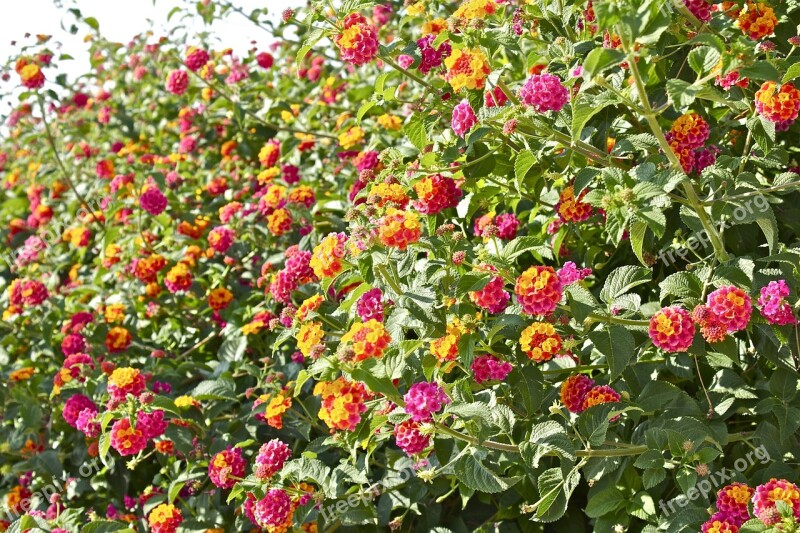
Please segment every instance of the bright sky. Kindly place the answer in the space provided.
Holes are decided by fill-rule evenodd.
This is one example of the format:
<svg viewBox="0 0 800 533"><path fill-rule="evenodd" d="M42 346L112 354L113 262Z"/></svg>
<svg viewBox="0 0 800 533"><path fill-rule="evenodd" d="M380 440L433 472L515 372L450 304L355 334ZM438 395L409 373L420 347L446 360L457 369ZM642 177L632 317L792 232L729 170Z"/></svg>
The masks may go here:
<svg viewBox="0 0 800 533"><path fill-rule="evenodd" d="M29 43L36 37L24 38L25 34L47 34L63 44L63 48L54 52L72 55L76 60L61 62L59 72L65 72L72 77L89 69L88 56L83 38L86 33L82 27L75 36L62 28L62 22L67 29L75 19L66 8L77 7L85 17L91 16L98 20L101 33L110 40L126 43L135 35L151 28L151 22L156 35L163 35L169 13L175 6L189 6L193 9L194 1L165 0L60 0L64 8L58 9L53 0L3 0L3 13L0 17L0 66L8 57L17 54L17 47L11 45L12 41ZM209 31L218 37L225 47L233 48L234 52L243 53L251 47L250 41L256 41L259 47L265 47L273 41L270 35L239 15L231 13L226 20L215 23ZM256 8L266 7L276 21L284 8L305 5L305 0L233 0L234 4L247 13ZM0 115L8 108L0 93ZM198 22L197 27L190 30L207 31L207 27ZM171 24L178 23L178 19L173 17ZM16 81L16 75L11 78Z"/></svg>

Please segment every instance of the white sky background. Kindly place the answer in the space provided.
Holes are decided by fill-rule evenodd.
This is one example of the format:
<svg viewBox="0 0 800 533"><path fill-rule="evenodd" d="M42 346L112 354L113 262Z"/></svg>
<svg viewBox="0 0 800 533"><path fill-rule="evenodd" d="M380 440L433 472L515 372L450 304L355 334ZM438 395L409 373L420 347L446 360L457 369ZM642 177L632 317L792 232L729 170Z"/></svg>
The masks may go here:
<svg viewBox="0 0 800 533"><path fill-rule="evenodd" d="M61 53L69 54L76 59L59 63L58 73L65 72L71 80L89 69L88 44L82 41L88 29L80 24L78 33L74 36L60 26L63 19L66 29L74 22L74 17L66 11L70 7L77 7L85 17L94 17L99 23L101 35L110 40L126 43L135 35L152 28L156 37L165 34L168 13L176 6L187 6L186 2L178 0L62 0L64 8L58 9L52 0L0 0L4 12L0 16L0 64L18 52L18 47L11 45L12 41L30 44L37 34L52 35L51 46L57 41L64 45L61 49L55 49L56 57ZM258 48L266 48L274 39L268 34L240 15L231 12L224 20L216 22L210 29L212 34L219 37L223 46L232 48L237 55L243 54L252 46L250 41L256 41ZM247 13L256 8L267 7L273 20L278 20L283 9L290 7L296 8L305 4L305 0L235 0L235 4ZM0 93L0 116L8 111L8 104ZM207 31L208 27L198 20L196 31ZM45 74L52 79L57 73L50 68ZM12 74L11 83L18 84L18 77ZM176 18L172 18L172 24L182 23ZM30 33L31 37L24 39L25 33Z"/></svg>

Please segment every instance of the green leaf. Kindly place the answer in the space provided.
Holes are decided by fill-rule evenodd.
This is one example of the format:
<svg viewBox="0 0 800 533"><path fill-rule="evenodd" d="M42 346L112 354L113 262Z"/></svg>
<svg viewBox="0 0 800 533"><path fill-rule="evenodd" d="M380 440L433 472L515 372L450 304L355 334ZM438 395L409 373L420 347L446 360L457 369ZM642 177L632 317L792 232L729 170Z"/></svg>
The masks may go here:
<svg viewBox="0 0 800 533"><path fill-rule="evenodd" d="M651 271L647 268L631 265L627 265L615 269L608 277L599 296L603 302L610 304L617 298L625 294L633 288L637 286L648 282L651 278Z"/></svg>
<svg viewBox="0 0 800 533"><path fill-rule="evenodd" d="M226 379L218 379L216 380L205 380L198 384L190 394L193 397L199 400L236 400L236 395L233 386L232 380Z"/></svg>
<svg viewBox="0 0 800 533"><path fill-rule="evenodd" d="M572 469L565 479L561 468L551 468L543 472L537 479L537 483L540 496L539 504L536 510L536 516L539 521L546 522L553 522L561 518L566 511L569 498L580 480L580 474L578 469Z"/></svg>
<svg viewBox="0 0 800 533"><path fill-rule="evenodd" d="M359 123L363 118L366 113L376 105L376 101L368 100L361 105L358 110L356 116Z"/></svg>
<svg viewBox="0 0 800 533"><path fill-rule="evenodd" d="M90 522L81 528L81 533L110 533L115 532L126 533L134 531L128 528L128 524L123 522L104 520L98 520L96 521Z"/></svg>
<svg viewBox="0 0 800 533"><path fill-rule="evenodd" d="M709 71L715 67L719 63L721 56L720 52L715 49L708 46L701 46L696 48L695 48L689 53L688 60L690 67L699 75Z"/></svg>
<svg viewBox="0 0 800 533"><path fill-rule="evenodd" d="M590 80L604 71L621 63L625 58L624 52L615 49L603 48L596 48L587 55L583 65L583 75L585 80Z"/></svg>
<svg viewBox="0 0 800 533"><path fill-rule="evenodd" d="M769 381L769 388L773 395L778 398L787 403L791 402L797 395L798 378L795 373L787 372L774 372Z"/></svg>
<svg viewBox="0 0 800 533"><path fill-rule="evenodd" d="M505 245L501 253L501 257L508 261L512 261L518 257L529 251L540 252L547 250L547 248L540 237L536 236L522 236L514 239Z"/></svg>
<svg viewBox="0 0 800 533"><path fill-rule="evenodd" d="M679 272L666 277L660 284L660 300L664 300L671 295L682 299L700 299L702 291L702 282L695 274L687 272Z"/></svg>
<svg viewBox="0 0 800 533"><path fill-rule="evenodd" d="M669 79L666 84L667 93L677 109L682 110L688 108L694 101L701 89L685 81L677 79Z"/></svg>
<svg viewBox="0 0 800 533"><path fill-rule="evenodd" d="M293 397L297 397L301 393L303 386L311 377L310 373L306 369L302 369L299 373L296 379L293 393Z"/></svg>
<svg viewBox="0 0 800 533"><path fill-rule="evenodd" d="M492 425L492 409L486 402L455 403L455 402L448 405L444 412L455 415L459 418L467 420L472 419L479 419L483 421L488 425Z"/></svg>
<svg viewBox="0 0 800 533"><path fill-rule="evenodd" d="M493 276L491 273L487 272L475 271L477 272L469 272L461 276L456 287L456 296L461 296L469 292L478 291L484 288L491 280Z"/></svg>
<svg viewBox="0 0 800 533"><path fill-rule="evenodd" d="M768 154L774 145L775 139L775 124L764 117L760 115L751 117L747 121L747 127L751 133L755 141L765 154Z"/></svg>
<svg viewBox="0 0 800 533"><path fill-rule="evenodd" d="M514 481L507 480L500 477L486 467L472 454L466 454L459 459L455 464L455 473L459 481L468 487L479 492L492 493L496 493L504 491L514 484Z"/></svg>
<svg viewBox="0 0 800 533"><path fill-rule="evenodd" d="M403 405L402 397L390 378L386 376L382 364L379 371L375 371L379 364L376 359L367 359L351 372L353 379L364 382L371 391L382 394L399 405Z"/></svg>
<svg viewBox="0 0 800 533"><path fill-rule="evenodd" d="M644 260L643 253L644 240L648 226L645 222L636 220L631 223L629 234L630 234L630 240L632 249L637 258L643 266L647 267L647 262Z"/></svg>
<svg viewBox="0 0 800 533"><path fill-rule="evenodd" d="M225 361L236 362L241 361L247 348L247 337L240 332L242 331L238 329L225 337L218 351L218 357L220 361Z"/></svg>
<svg viewBox="0 0 800 533"><path fill-rule="evenodd" d="M767 531L767 527L760 519L755 518L743 523L739 530L739 533L762 533Z"/></svg>
<svg viewBox="0 0 800 533"><path fill-rule="evenodd" d="M422 153L429 143L424 121L419 116L415 115L411 120L404 125L403 131L410 142Z"/></svg>
<svg viewBox="0 0 800 533"><path fill-rule="evenodd" d="M605 356L609 367L609 380L613 381L623 372L635 355L635 341L632 334L624 327L616 325L611 325L590 333L589 337L597 350Z"/></svg>
<svg viewBox="0 0 800 533"><path fill-rule="evenodd" d="M573 103L572 108L572 118L571 131L573 140L579 139L584 128L588 121L597 114L610 105L618 103L616 95L612 91L608 91L599 95L591 95L584 93L580 93ZM579 194L583 187L579 190L576 189L576 194Z"/></svg>
<svg viewBox="0 0 800 533"><path fill-rule="evenodd" d="M600 308L600 304L589 290L578 284L572 284L565 289L568 297L568 304L572 313L576 320L582 322L590 315Z"/></svg>
<svg viewBox="0 0 800 533"><path fill-rule="evenodd" d="M793 64L788 68L781 81L782 85L783 84L787 83L795 79L800 76L800 62L798 62Z"/></svg>
<svg viewBox="0 0 800 533"><path fill-rule="evenodd" d="M521 151L517 157L514 164L515 177L518 182L522 182L525 178L529 170L532 168L536 161L535 157L531 151Z"/></svg>
<svg viewBox="0 0 800 533"><path fill-rule="evenodd" d="M589 518L598 518L604 515L612 513L621 508L627 503L628 499L623 493L613 486L610 486L600 491L591 491L585 513Z"/></svg>
<svg viewBox="0 0 800 533"><path fill-rule="evenodd" d="M534 366L530 365L525 365L520 368L515 369L509 377L509 382L514 389L518 394L525 412L530 416L537 413L544 397L544 379L540 370Z"/></svg>

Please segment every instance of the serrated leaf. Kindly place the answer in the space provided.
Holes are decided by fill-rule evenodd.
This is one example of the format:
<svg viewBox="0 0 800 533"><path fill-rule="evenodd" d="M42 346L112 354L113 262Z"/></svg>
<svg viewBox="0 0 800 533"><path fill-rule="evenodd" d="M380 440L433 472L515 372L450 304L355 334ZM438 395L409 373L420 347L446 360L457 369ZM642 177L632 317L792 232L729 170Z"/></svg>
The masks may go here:
<svg viewBox="0 0 800 533"><path fill-rule="evenodd" d="M709 71L715 67L719 63L721 55L720 52L715 49L708 46L701 46L691 50L688 57L688 61L691 68L699 75Z"/></svg>
<svg viewBox="0 0 800 533"><path fill-rule="evenodd" d="M635 355L635 341L632 334L624 327L616 325L606 326L599 330L589 333L589 337L597 350L604 355L609 366L609 380L613 381L623 372Z"/></svg>
<svg viewBox="0 0 800 533"><path fill-rule="evenodd" d="M637 258L644 267L648 266L646 261L644 260L643 253L644 240L648 226L643 221L636 220L631 223L629 234L630 234L630 240L632 249Z"/></svg>
<svg viewBox="0 0 800 533"><path fill-rule="evenodd" d="M585 514L591 518L598 518L604 515L612 513L624 506L628 499L624 494L615 487L610 486L600 491L594 491L590 494L587 505L585 509Z"/></svg>
<svg viewBox="0 0 800 533"><path fill-rule="evenodd" d="M225 379L218 379L216 380L204 380L196 386L190 394L194 398L201 400L231 400L235 401L236 397L232 381Z"/></svg>
<svg viewBox="0 0 800 533"><path fill-rule="evenodd" d="M404 125L403 131L408 139L419 151L423 151L429 143L427 134L423 120L416 116L413 116L411 120Z"/></svg>
<svg viewBox="0 0 800 533"><path fill-rule="evenodd" d="M485 466L472 454L465 454L455 464L455 473L461 483L472 489L480 492L491 493L498 493L506 490L513 484L497 475Z"/></svg>
<svg viewBox="0 0 800 533"><path fill-rule="evenodd" d="M531 151L521 151L515 160L514 167L515 177L518 182L522 182L525 178L529 170L532 168L536 161L535 157Z"/></svg>
<svg viewBox="0 0 800 533"><path fill-rule="evenodd" d="M783 84L787 83L795 79L800 76L800 62L798 62L793 64L788 68L781 81L782 85Z"/></svg>
<svg viewBox="0 0 800 533"><path fill-rule="evenodd" d="M594 48L587 56L583 63L583 73L584 79L590 80L595 76L610 68L615 66L622 62L625 58L625 54L620 50L605 48Z"/></svg>
<svg viewBox="0 0 800 533"><path fill-rule="evenodd" d="M769 153L774 145L776 132L774 123L760 115L749 117L746 124L755 141L765 154Z"/></svg>
<svg viewBox="0 0 800 533"><path fill-rule="evenodd" d="M600 295L602 301L609 304L615 299L625 294L633 288L637 286L648 282L651 278L651 271L647 268L631 265L627 265L615 269L607 278Z"/></svg>

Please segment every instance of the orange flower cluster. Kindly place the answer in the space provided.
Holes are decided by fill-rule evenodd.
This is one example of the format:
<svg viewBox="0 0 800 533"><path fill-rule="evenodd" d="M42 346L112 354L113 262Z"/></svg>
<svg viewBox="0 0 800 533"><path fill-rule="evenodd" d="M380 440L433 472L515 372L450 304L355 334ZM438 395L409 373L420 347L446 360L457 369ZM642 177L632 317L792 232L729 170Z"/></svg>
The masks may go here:
<svg viewBox="0 0 800 533"><path fill-rule="evenodd" d="M522 333L519 341L522 351L532 360L539 363L551 360L562 348L562 340L552 324L541 322L535 322L526 328Z"/></svg>
<svg viewBox="0 0 800 533"><path fill-rule="evenodd" d="M303 355L307 357L311 355L313 347L322 343L324 333L321 322L310 322L302 325L297 334L297 346Z"/></svg>
<svg viewBox="0 0 800 533"><path fill-rule="evenodd" d="M583 190L576 200L574 193L574 187L571 185L561 191L560 198L557 206L557 210L560 218L565 222L580 222L586 220L592 213L592 205L580 201L586 195L586 189Z"/></svg>
<svg viewBox="0 0 800 533"><path fill-rule="evenodd" d="M556 308L562 297L562 286L559 278L554 269L548 266L532 266L517 278L515 286L515 293L524 313L529 314L543 316L551 314Z"/></svg>
<svg viewBox="0 0 800 533"><path fill-rule="evenodd" d="M491 71L486 57L480 49L454 49L450 55L444 61L447 72L445 78L450 84L455 92L459 92L463 87L471 90L484 88L486 78Z"/></svg>
<svg viewBox="0 0 800 533"><path fill-rule="evenodd" d="M384 246L397 248L401 250L405 250L409 244L413 244L419 240L421 236L421 225L417 214L410 211L404 211L394 208L389 208L381 221L379 232L379 240Z"/></svg>
<svg viewBox="0 0 800 533"><path fill-rule="evenodd" d="M378 207L383 207L390 202L394 204L397 208L404 209L408 204L409 198L404 189L399 183L387 183L381 182L370 188L370 197L376 197Z"/></svg>
<svg viewBox="0 0 800 533"><path fill-rule="evenodd" d="M758 3L748 2L746 7L739 13L737 23L742 32L754 40L759 40L772 34L778 22L773 9L762 2Z"/></svg>
<svg viewBox="0 0 800 533"><path fill-rule="evenodd" d="M162 503L153 509L148 516L148 521L150 529L153 533L174 533L183 521L183 517L180 511L173 504Z"/></svg>
<svg viewBox="0 0 800 533"><path fill-rule="evenodd" d="M384 324L374 319L371 319L364 323L360 322L353 324L349 331L341 338L342 345L350 343L355 355L354 356L356 361L362 361L369 358L379 358L383 356L385 350L391 341L391 337L385 329Z"/></svg>
<svg viewBox="0 0 800 533"><path fill-rule="evenodd" d="M283 425L282 417L284 413L290 409L292 405L292 397L282 390L281 392L270 398L264 414L264 417L268 425L276 429L282 429Z"/></svg>
<svg viewBox="0 0 800 533"><path fill-rule="evenodd" d="M277 237L279 237L291 230L292 220L290 212L284 208L279 208L272 212L267 218L267 227L271 234Z"/></svg>
<svg viewBox="0 0 800 533"><path fill-rule="evenodd" d="M110 329L107 334L105 341L106 348L112 353L116 353L126 350L132 341L132 337L129 331L123 327L118 326Z"/></svg>
<svg viewBox="0 0 800 533"><path fill-rule="evenodd" d="M322 240L313 250L313 254L309 264L318 278L334 277L344 269L341 260L345 255L345 248L346 236L342 233L331 233Z"/></svg>
<svg viewBox="0 0 800 533"><path fill-rule="evenodd" d="M313 295L302 302L302 303L295 313L295 319L302 322L306 320L310 312L318 310L323 301L323 297L320 295Z"/></svg>
<svg viewBox="0 0 800 533"><path fill-rule="evenodd" d="M224 309L229 305L233 298L233 294L227 289L223 287L218 287L209 292L208 299L209 307L215 311L218 311Z"/></svg>
<svg viewBox="0 0 800 533"><path fill-rule="evenodd" d="M437 359L442 362L455 360L458 355L458 344L461 338L463 330L457 318L456 321L447 325L445 336L434 340L430 344L430 351Z"/></svg>
<svg viewBox="0 0 800 533"><path fill-rule="evenodd" d="M455 18L470 20L481 19L489 15L494 14L496 5L495 0L465 0L454 13Z"/></svg>
<svg viewBox="0 0 800 533"><path fill-rule="evenodd" d="M771 121L776 123L793 121L797 118L800 111L800 91L791 83L786 83L778 87L774 81L768 81L763 83L759 90L756 92L755 99L756 108L759 114Z"/></svg>
<svg viewBox="0 0 800 533"><path fill-rule="evenodd" d="M351 382L342 377L332 381L318 382L315 387L313 393L322 396L322 404L318 413L321 420L325 422L327 426L333 430L340 430L353 431L361 420L361 414L367 410L365 402L369 397L369 393L363 384L359 382Z"/></svg>

